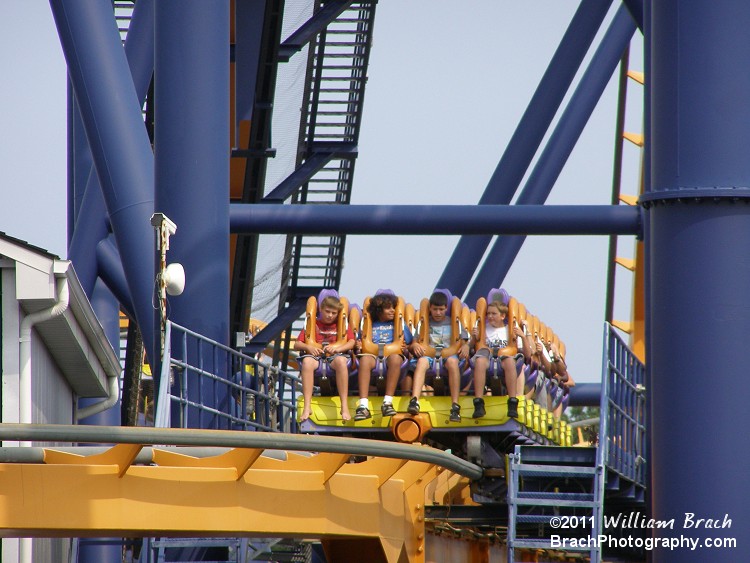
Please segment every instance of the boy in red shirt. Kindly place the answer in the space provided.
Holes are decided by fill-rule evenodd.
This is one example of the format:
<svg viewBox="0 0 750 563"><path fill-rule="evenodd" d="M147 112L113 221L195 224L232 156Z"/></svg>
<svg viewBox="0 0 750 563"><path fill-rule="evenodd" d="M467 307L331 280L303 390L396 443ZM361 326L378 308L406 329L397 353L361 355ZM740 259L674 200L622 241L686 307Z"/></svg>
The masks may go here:
<svg viewBox="0 0 750 563"><path fill-rule="evenodd" d="M300 418L301 422L309 419L311 412L311 400L313 391L314 373L319 366L321 361L326 361L336 374L336 381L341 403L341 416L344 421L350 420L351 416L347 405L348 393L348 380L349 376L347 362L346 353L354 347L355 339L352 331L348 326L344 342L339 342L337 320L340 311L343 305L336 296L326 296L320 304L316 325L314 344L307 342L307 337L304 328L300 333L294 345L295 350L301 352L300 359L300 372L304 402L303 411Z"/></svg>

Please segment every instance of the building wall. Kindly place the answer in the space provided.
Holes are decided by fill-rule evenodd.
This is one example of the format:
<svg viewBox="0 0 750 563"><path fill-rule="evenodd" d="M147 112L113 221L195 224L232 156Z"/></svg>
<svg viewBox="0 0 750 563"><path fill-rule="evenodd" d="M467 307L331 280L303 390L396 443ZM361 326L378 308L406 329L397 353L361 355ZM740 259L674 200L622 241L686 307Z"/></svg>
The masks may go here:
<svg viewBox="0 0 750 563"><path fill-rule="evenodd" d="M2 347L2 357L0 361L0 382L2 406L0 422L17 422L19 417L18 408L19 348L19 320L18 303L16 299L14 269L3 266L0 270L0 305L2 309L0 319L0 339Z"/></svg>
<svg viewBox="0 0 750 563"><path fill-rule="evenodd" d="M55 362L38 333L33 330L31 351L32 387L32 422L39 423L73 424L74 420L74 407L75 397L60 368ZM16 295L15 271L6 265L0 271L0 303L2 314L0 318L0 336L2 355L0 361L0 370L2 409L2 422L19 422L18 382L19 378L19 334L21 314Z"/></svg>
<svg viewBox="0 0 750 563"><path fill-rule="evenodd" d="M50 424L74 424L74 398L72 390L39 335L35 332L32 336L32 356L31 360L32 372L32 392L33 402L32 419L33 423Z"/></svg>
<svg viewBox="0 0 750 563"><path fill-rule="evenodd" d="M15 269L5 259L0 266L0 401L2 405L0 412L0 422L19 422L19 335L21 314L16 295ZM74 420L74 394L39 335L35 331L32 335L32 419L34 423L49 423L72 424ZM43 538L33 540L32 559L33 563L64 563L68 561L71 540L67 538ZM19 538L3 538L0 550L0 559L3 563L19 561Z"/></svg>

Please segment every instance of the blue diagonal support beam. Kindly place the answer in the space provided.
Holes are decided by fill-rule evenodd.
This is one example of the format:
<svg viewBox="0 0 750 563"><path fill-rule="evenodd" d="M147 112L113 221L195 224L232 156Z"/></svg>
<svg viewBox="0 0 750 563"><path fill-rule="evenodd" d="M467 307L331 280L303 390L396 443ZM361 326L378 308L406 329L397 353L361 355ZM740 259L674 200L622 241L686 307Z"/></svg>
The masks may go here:
<svg viewBox="0 0 750 563"><path fill-rule="evenodd" d="M624 6L620 6L612 22L560 120L516 202L519 206L544 204L548 196L618 64L636 28L633 18ZM502 283L525 240L523 236L499 238L492 247L465 298L469 302L475 300L485 292L487 287L497 287Z"/></svg>
<svg viewBox="0 0 750 563"><path fill-rule="evenodd" d="M308 181L329 162L333 159L345 156L356 157L356 146L350 143L341 143L339 147L337 143L330 143L325 145L321 145L318 149L313 149L313 153L293 172L268 194L263 199L263 203L282 203L297 192L300 187Z"/></svg>
<svg viewBox="0 0 750 563"><path fill-rule="evenodd" d="M318 34L327 27L328 24L336 18L353 3L353 0L334 0L329 1L306 22L286 39L279 47L278 58L279 62L288 62L293 55L298 52Z"/></svg>
<svg viewBox="0 0 750 563"><path fill-rule="evenodd" d="M96 245L108 236L109 222L106 206L99 179L90 157L90 151L86 142L85 149L89 156L88 162L82 162L80 166L86 170L79 173L77 166L75 171L87 179L84 184L75 183L86 187L76 194L75 216L76 221L72 231L68 249L68 256L73 262L82 285L88 296L92 293L99 266L94 258ZM139 0L133 11L124 48L140 107L145 101L153 73L154 51L154 27L153 14L154 0ZM132 309L131 300L126 291L127 298L120 303ZM77 118L76 123L81 122L77 102L74 108ZM80 216L83 220L79 224L77 220ZM112 291L116 295L121 295L116 291Z"/></svg>
<svg viewBox="0 0 750 563"><path fill-rule="evenodd" d="M611 1L582 0L567 29L494 172L480 200L480 204L509 204L547 131L606 15ZM491 241L491 237L461 237L435 287L449 288L454 295L462 295L465 291Z"/></svg>
<svg viewBox="0 0 750 563"><path fill-rule="evenodd" d="M644 6L643 0L623 0L623 3L627 8L630 12L640 31L643 32L644 12Z"/></svg>
<svg viewBox="0 0 750 563"><path fill-rule="evenodd" d="M235 73L234 93L235 97L235 134L234 147L240 146L239 139L239 121L253 119L253 111L255 100L258 72L261 60L264 20L266 2L251 2L241 1L234 2L235 16L235 47L234 51Z"/></svg>
<svg viewBox="0 0 750 563"><path fill-rule="evenodd" d="M136 318L143 335L150 361L157 357L152 292L155 275L153 257L154 233L148 219L154 211L154 164L152 148L144 125L139 102L110 2L65 2L61 0L50 0L50 5L66 60L73 90L80 107L82 121L104 197L108 214L121 259Z"/></svg>

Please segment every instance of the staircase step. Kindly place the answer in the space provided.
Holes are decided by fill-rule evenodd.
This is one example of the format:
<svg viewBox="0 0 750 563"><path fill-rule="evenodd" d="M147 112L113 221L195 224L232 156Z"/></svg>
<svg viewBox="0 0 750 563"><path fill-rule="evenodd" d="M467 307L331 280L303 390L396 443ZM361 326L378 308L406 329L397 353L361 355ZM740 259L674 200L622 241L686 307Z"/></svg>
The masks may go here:
<svg viewBox="0 0 750 563"><path fill-rule="evenodd" d="M594 476L597 471L595 467L562 466L548 465L524 464L517 464L512 466L511 471L516 471L520 474L538 474L541 476Z"/></svg>
<svg viewBox="0 0 750 563"><path fill-rule="evenodd" d="M326 35L331 35L352 34L357 33L357 31L356 30L344 29L327 29L326 31ZM333 23L337 23L335 20Z"/></svg>
<svg viewBox="0 0 750 563"><path fill-rule="evenodd" d="M324 93L348 93L352 92L352 88L319 88L319 92Z"/></svg>
<svg viewBox="0 0 750 563"><path fill-rule="evenodd" d="M528 523L545 524L549 524L550 520L553 516L548 514L528 514L520 515L520 514L516 516L516 523Z"/></svg>
<svg viewBox="0 0 750 563"><path fill-rule="evenodd" d="M368 76L353 76L349 74L342 76L321 76L319 77L322 82L338 81L345 82L363 82L367 80ZM317 72L312 78L318 78Z"/></svg>
<svg viewBox="0 0 750 563"><path fill-rule="evenodd" d="M356 112L341 110L343 111L321 111L315 112L319 116L349 116L356 115Z"/></svg>
<svg viewBox="0 0 750 563"><path fill-rule="evenodd" d="M346 65L335 65L327 64L329 65L324 64L319 67L320 69L327 70L364 70L365 66L360 64Z"/></svg>
<svg viewBox="0 0 750 563"><path fill-rule="evenodd" d="M326 41L323 45L327 47L329 46L336 47L362 47L366 45L366 42L360 41Z"/></svg>
<svg viewBox="0 0 750 563"><path fill-rule="evenodd" d="M324 122L316 121L315 123L315 127L337 127L341 128L349 126L349 124L345 122Z"/></svg>
<svg viewBox="0 0 750 563"><path fill-rule="evenodd" d="M515 548L548 549L559 549L559 547L553 548L551 540L544 538L525 538L523 539L516 539L512 541L512 546ZM564 551L570 551L589 552L591 548L587 547L574 547L566 546Z"/></svg>
<svg viewBox="0 0 750 563"><path fill-rule="evenodd" d="M325 57L328 58L352 58L356 56L360 56L358 54L350 53L325 53Z"/></svg>
<svg viewBox="0 0 750 563"><path fill-rule="evenodd" d="M308 101L307 103L314 106L315 104L320 105L342 104L342 105L350 103L349 100L319 100L315 101Z"/></svg>
<svg viewBox="0 0 750 563"><path fill-rule="evenodd" d="M593 508L598 504L594 501L574 500L567 500L562 498L554 499L533 499L517 498L514 502L515 505L520 506L535 506L568 507L589 508Z"/></svg>
<svg viewBox="0 0 750 563"><path fill-rule="evenodd" d="M354 23L364 23L368 20L367 19L357 18L338 18L331 23L347 23L345 22Z"/></svg>
<svg viewBox="0 0 750 563"><path fill-rule="evenodd" d="M593 493L554 492L538 491L519 491L516 498L529 500L532 499L542 500L563 499L573 501L594 501L594 497Z"/></svg>

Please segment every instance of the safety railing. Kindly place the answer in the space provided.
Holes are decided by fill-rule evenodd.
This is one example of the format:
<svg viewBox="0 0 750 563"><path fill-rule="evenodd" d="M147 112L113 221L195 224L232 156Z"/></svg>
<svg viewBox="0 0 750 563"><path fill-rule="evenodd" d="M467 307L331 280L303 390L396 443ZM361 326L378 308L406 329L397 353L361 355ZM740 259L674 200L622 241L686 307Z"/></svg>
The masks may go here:
<svg viewBox="0 0 750 563"><path fill-rule="evenodd" d="M155 427L166 427L296 432L296 399L301 383L299 378L258 359L239 352L172 322L168 321L165 330L165 347L160 378Z"/></svg>
<svg viewBox="0 0 750 563"><path fill-rule="evenodd" d="M646 426L645 367L629 348L609 323L605 323L603 383L598 454L608 469L614 471L631 482L646 487Z"/></svg>

